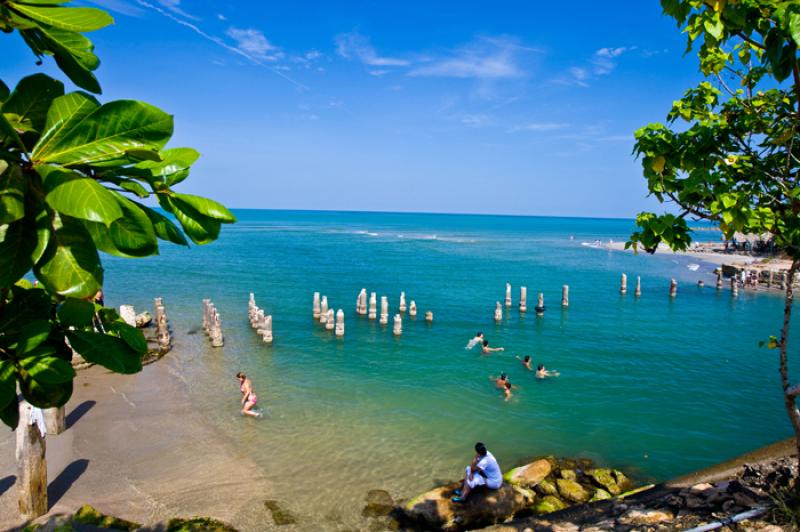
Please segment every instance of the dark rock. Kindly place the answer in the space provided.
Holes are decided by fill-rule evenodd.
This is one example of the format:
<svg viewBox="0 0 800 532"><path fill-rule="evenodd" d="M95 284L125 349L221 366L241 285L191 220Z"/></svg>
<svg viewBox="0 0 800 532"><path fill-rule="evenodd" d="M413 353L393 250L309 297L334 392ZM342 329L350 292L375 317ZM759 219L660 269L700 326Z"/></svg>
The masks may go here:
<svg viewBox="0 0 800 532"><path fill-rule="evenodd" d="M274 523L279 526L294 524L298 523L296 517L286 510L282 508L278 502L274 500L265 500L264 503L265 507L270 510Z"/></svg>
<svg viewBox="0 0 800 532"><path fill-rule="evenodd" d="M192 518L175 518L168 521L166 525L166 532L238 532L236 529L225 523L214 519L203 517L196 517Z"/></svg>
<svg viewBox="0 0 800 532"><path fill-rule="evenodd" d="M536 492L542 495L558 495L558 491L556 486L552 480L548 479L544 479L535 486Z"/></svg>
<svg viewBox="0 0 800 532"><path fill-rule="evenodd" d="M622 491L618 485L612 472L612 470L604 468L598 468L587 471L587 473L597 485L607 491L612 495L619 495Z"/></svg>
<svg viewBox="0 0 800 532"><path fill-rule="evenodd" d="M138 328L142 328L147 326L151 323L153 318L149 312L145 311L135 316L135 326Z"/></svg>
<svg viewBox="0 0 800 532"><path fill-rule="evenodd" d="M86 504L77 511L72 518L72 521L81 524L90 525L103 528L117 530L134 530L141 527L141 524L129 521L104 514L100 512L90 505Z"/></svg>
<svg viewBox="0 0 800 532"><path fill-rule="evenodd" d="M366 505L361 512L364 517L375 517L388 516L392 511L395 505L395 504L391 496L386 490L375 489L368 491L366 498Z"/></svg>
<svg viewBox="0 0 800 532"><path fill-rule="evenodd" d="M536 514L545 514L554 512L566 508L568 505L556 496L552 495L547 495L533 507Z"/></svg>

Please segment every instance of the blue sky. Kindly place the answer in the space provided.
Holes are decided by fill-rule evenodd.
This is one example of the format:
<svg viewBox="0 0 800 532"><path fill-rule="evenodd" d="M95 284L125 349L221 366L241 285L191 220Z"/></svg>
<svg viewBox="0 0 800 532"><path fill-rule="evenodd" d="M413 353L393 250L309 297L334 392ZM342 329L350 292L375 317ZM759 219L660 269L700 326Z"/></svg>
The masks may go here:
<svg viewBox="0 0 800 532"><path fill-rule="evenodd" d="M645 182L631 152L635 128L664 118L672 101L699 79L694 55L684 56L685 39L655 0L544 2L301 2L173 0L86 0L110 10L117 24L91 35L103 64L97 72L106 99L135 98L155 104L176 116L175 146L194 146L203 154L181 191L211 196L234 208L324 209L454 212L629 217L641 210L660 208L646 196ZM2 76L9 85L36 69L54 73L51 60L38 68L19 38L5 37Z"/></svg>

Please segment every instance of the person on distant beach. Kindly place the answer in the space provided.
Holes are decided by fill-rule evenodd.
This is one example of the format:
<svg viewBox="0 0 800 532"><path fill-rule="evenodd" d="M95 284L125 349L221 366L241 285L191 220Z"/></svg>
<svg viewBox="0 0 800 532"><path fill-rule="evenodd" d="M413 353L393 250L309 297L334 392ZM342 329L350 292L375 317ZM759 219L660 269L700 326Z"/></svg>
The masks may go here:
<svg viewBox="0 0 800 532"><path fill-rule="evenodd" d="M518 356L516 358L521 361L523 366L530 371L532 371L532 361L530 356L526 355L523 359Z"/></svg>
<svg viewBox="0 0 800 532"><path fill-rule="evenodd" d="M257 402L257 397L253 389L251 380L242 372L238 372L236 376L240 383L240 390L242 394L241 404L243 405L241 412L242 415L246 415L254 417L262 417L259 413L252 411Z"/></svg>
<svg viewBox="0 0 800 532"><path fill-rule="evenodd" d="M102 291L103 290L98 290L96 294L95 294L93 298L93 302L100 305L100 306L104 306L104 295Z"/></svg>
<svg viewBox="0 0 800 532"><path fill-rule="evenodd" d="M471 350L477 345L482 343L484 339L484 334L480 331L478 331L475 336L475 337L470 340L464 349Z"/></svg>
<svg viewBox="0 0 800 532"><path fill-rule="evenodd" d="M493 352L501 351L505 351L503 347L493 348L489 346L489 344L488 340L483 340L482 347L482 353L485 354L489 354Z"/></svg>
<svg viewBox="0 0 800 532"><path fill-rule="evenodd" d="M555 377L560 375L559 371L545 369L544 365L540 364L537 367L536 378L543 379L549 377Z"/></svg>
<svg viewBox="0 0 800 532"><path fill-rule="evenodd" d="M477 442L475 446L476 455L472 460L470 465L466 467L465 476L463 480L462 488L454 490L453 502L460 503L465 502L472 490L480 486L484 486L490 489L495 490L500 488L503 482L501 469L495 457L488 451L483 443Z"/></svg>

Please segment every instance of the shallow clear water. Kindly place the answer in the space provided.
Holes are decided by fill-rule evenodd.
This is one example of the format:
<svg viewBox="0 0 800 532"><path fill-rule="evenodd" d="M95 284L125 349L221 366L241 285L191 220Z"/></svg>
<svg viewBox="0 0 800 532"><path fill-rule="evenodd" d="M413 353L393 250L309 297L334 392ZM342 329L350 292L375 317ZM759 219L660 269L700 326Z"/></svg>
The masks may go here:
<svg viewBox="0 0 800 532"><path fill-rule="evenodd" d="M160 257L142 261L107 258L106 301L112 305L128 303L150 310L153 296L163 296L176 337L175 351L193 399L211 422L246 447L275 483L277 497L309 523L338 521L356 524L366 490L383 487L397 497L408 497L431 487L436 480L457 478L476 441L485 441L505 468L534 455L586 456L630 471L640 479L664 479L711 464L790 434L780 398L776 352L757 348L757 341L777 332L783 311L780 296L742 292L737 300L713 288L712 264L690 271L691 258L636 255L581 246L582 241L626 239L634 224L629 220L406 214L236 211L240 223L225 228L218 243L187 249L164 245ZM395 314L401 290L419 306L419 317L404 319L402 337L354 312L360 288L390 297L390 315ZM339 340L311 319L312 292L327 294L331 306L346 313L346 337ZM262 420L241 419L238 414L239 393L234 374L240 370L250 375L268 416ZM202 298L212 298L222 315L226 347L211 349L200 329ZM255 292L257 303L273 316L275 343L266 347L249 327L247 309L248 292ZM562 373L558 378L537 382L514 357L526 355ZM505 352L484 356L463 347L478 329ZM488 377L504 371L519 388L510 402L504 402ZM514 306L499 326L492 321L495 301L503 301L506 281L513 285ZM527 285L529 313L521 315L516 309L520 285ZM549 309L542 318L531 312L541 290ZM561 284L570 284L570 308L560 310ZM618 295L620 272L629 274L629 295ZM666 294L671 276L681 284L675 301ZM636 275L642 276L643 297L632 297ZM423 321L426 309L436 314L432 326ZM712 232L702 232L703 240L718 237ZM696 280L705 279L707 288L697 288Z"/></svg>

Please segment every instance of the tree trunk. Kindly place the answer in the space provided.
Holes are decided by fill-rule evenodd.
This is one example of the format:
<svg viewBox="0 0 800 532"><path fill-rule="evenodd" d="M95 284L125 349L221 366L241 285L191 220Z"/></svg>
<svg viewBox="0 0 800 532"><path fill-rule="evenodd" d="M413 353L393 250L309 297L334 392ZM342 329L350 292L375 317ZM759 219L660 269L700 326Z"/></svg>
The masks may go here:
<svg viewBox="0 0 800 532"><path fill-rule="evenodd" d="M800 264L800 260L794 259L788 273L788 280L786 288L783 325L779 342L780 358L780 368L781 382L784 394L784 398L785 406L795 434L796 442L798 464L800 467L800 412L797 407L796 402L797 392L790 388L788 372L788 361L787 346L793 302L793 284L795 275Z"/></svg>
<svg viewBox="0 0 800 532"><path fill-rule="evenodd" d="M46 429L48 435L56 435L60 434L66 430L65 411L65 406L56 407L45 409L43 411Z"/></svg>
<svg viewBox="0 0 800 532"><path fill-rule="evenodd" d="M38 426L30 423L30 410L32 406L24 400L19 402L20 417L16 432L16 456L18 472L17 482L19 495L19 511L22 518L29 519L34 519L48 512L46 444Z"/></svg>

